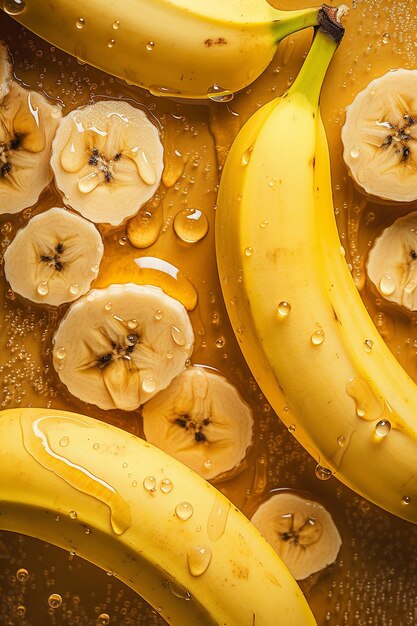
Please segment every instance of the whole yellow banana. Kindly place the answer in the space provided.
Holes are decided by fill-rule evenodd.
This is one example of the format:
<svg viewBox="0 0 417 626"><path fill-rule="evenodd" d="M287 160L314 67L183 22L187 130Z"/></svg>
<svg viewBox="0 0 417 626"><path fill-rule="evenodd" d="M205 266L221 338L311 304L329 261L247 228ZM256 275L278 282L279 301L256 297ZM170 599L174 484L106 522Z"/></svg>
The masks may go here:
<svg viewBox="0 0 417 626"><path fill-rule="evenodd" d="M220 101L230 99L230 94L244 88L259 76L271 61L279 41L291 33L317 23L318 8L290 11L282 11L274 8L265 0L124 0L120 2L112 0L53 0L7 0L4 8L22 24L51 43L82 60L136 85L150 89L154 94L197 99L212 98Z"/></svg>
<svg viewBox="0 0 417 626"><path fill-rule="evenodd" d="M316 623L300 589L283 563L250 522L217 490L188 468L145 441L114 427L94 419L65 411L27 408L0 412L0 456L2 464L0 483L0 528L34 536L71 551L115 575L151 603L168 623L180 626L312 626Z"/></svg>
<svg viewBox="0 0 417 626"><path fill-rule="evenodd" d="M333 473L349 486L385 509L410 521L417 522L417 387L403 370L378 333L362 302L346 263L334 217L328 148L318 106L319 90L336 44L320 31L298 78L286 94L259 110L242 129L230 151L222 177L216 219L217 256L221 283L232 324L246 359L260 386L277 413L309 452L318 460L317 475L325 479Z"/></svg>

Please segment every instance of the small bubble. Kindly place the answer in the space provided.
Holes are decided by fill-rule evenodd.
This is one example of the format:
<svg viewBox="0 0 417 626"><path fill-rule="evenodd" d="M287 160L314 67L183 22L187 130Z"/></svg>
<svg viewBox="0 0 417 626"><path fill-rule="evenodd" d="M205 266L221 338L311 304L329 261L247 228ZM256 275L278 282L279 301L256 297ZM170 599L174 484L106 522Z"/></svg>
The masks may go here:
<svg viewBox="0 0 417 626"><path fill-rule="evenodd" d="M151 492L155 492L156 488L156 478L153 476L146 476L143 481L143 485L146 491Z"/></svg>
<svg viewBox="0 0 417 626"><path fill-rule="evenodd" d="M229 102L233 99L234 95L231 91L220 86L216 84L208 88L207 94L210 100L217 102Z"/></svg>
<svg viewBox="0 0 417 626"><path fill-rule="evenodd" d="M80 287L78 283L74 283L70 285L69 290L72 295L78 295L80 291Z"/></svg>
<svg viewBox="0 0 417 626"><path fill-rule="evenodd" d="M19 568L16 573L16 578L21 582L25 582L27 579L29 575L28 570L24 568Z"/></svg>
<svg viewBox="0 0 417 626"><path fill-rule="evenodd" d="M37 291L40 296L47 296L49 292L49 289L48 282L45 280L41 281L40 281L37 286Z"/></svg>
<svg viewBox="0 0 417 626"><path fill-rule="evenodd" d="M26 613L26 608L25 606L20 604L16 608L16 613L20 616L24 616Z"/></svg>
<svg viewBox="0 0 417 626"><path fill-rule="evenodd" d="M396 289L396 283L395 279L393 275L389 273L384 273L381 278L379 285L379 289L382 295L388 296L394 293Z"/></svg>
<svg viewBox="0 0 417 626"><path fill-rule="evenodd" d="M376 424L375 428L375 432L377 436L382 438L383 437L387 436L391 429L391 423L387 420L381 420Z"/></svg>
<svg viewBox="0 0 417 626"><path fill-rule="evenodd" d="M168 478L165 478L161 480L159 486L160 490L164 493L170 493L172 490L174 485L173 485L172 481Z"/></svg>
<svg viewBox="0 0 417 626"><path fill-rule="evenodd" d="M110 616L106 613L102 613L97 617L96 626L108 626L110 623Z"/></svg>
<svg viewBox="0 0 417 626"><path fill-rule="evenodd" d="M142 389L145 393L154 393L157 387L157 382L155 378L150 376L148 376L143 378L141 385Z"/></svg>
<svg viewBox="0 0 417 626"><path fill-rule="evenodd" d="M120 26L120 22L121 21L118 20L114 21L112 26L114 30L118 30Z"/></svg>
<svg viewBox="0 0 417 626"><path fill-rule="evenodd" d="M337 438L337 442L339 446L344 447L346 443L346 437L342 435Z"/></svg>
<svg viewBox="0 0 417 626"><path fill-rule="evenodd" d="M186 501L182 501L176 505L175 512L178 518L184 521L190 519L194 512L193 507L190 503Z"/></svg>
<svg viewBox="0 0 417 626"><path fill-rule="evenodd" d="M360 149L357 147L355 147L351 149L350 155L352 159L356 159L360 157Z"/></svg>
<svg viewBox="0 0 417 626"><path fill-rule="evenodd" d="M321 329L320 329L316 331L311 335L311 342L314 346L318 346L322 344L323 343L325 338L325 334L323 330Z"/></svg>
<svg viewBox="0 0 417 626"><path fill-rule="evenodd" d="M291 306L289 302L285 301L281 301L283 302L280 302L277 308L277 317L280 318L286 318L289 314L291 310Z"/></svg>
<svg viewBox="0 0 417 626"><path fill-rule="evenodd" d="M89 534L91 533L91 529L87 527L85 529L85 534Z"/></svg>
<svg viewBox="0 0 417 626"><path fill-rule="evenodd" d="M6 13L10 15L18 15L24 11L26 4L24 0L4 0L3 4L3 8Z"/></svg>
<svg viewBox="0 0 417 626"><path fill-rule="evenodd" d="M98 450L100 448L100 444L96 442L96 443L93 444L93 450Z"/></svg>
<svg viewBox="0 0 417 626"><path fill-rule="evenodd" d="M115 41L116 40L112 39L107 43L109 44L107 44L109 48L111 48L115 45Z"/></svg>
<svg viewBox="0 0 417 626"><path fill-rule="evenodd" d="M65 359L66 355L66 351L65 347L64 347L60 346L62 347L58 347L55 352L57 359L61 360Z"/></svg>
<svg viewBox="0 0 417 626"><path fill-rule="evenodd" d="M59 444L61 447L65 447L68 446L70 440L68 436L64 436L59 440Z"/></svg>
<svg viewBox="0 0 417 626"><path fill-rule="evenodd" d="M407 505L411 503L411 497L407 495L404 495L402 499L402 503L405 505Z"/></svg>
<svg viewBox="0 0 417 626"><path fill-rule="evenodd" d="M215 341L215 343L216 347L220 349L224 347L225 345L225 340L222 336Z"/></svg>
<svg viewBox="0 0 417 626"><path fill-rule="evenodd" d="M62 603L62 597L58 594L55 593L50 595L48 599L48 603L50 607L55 609L60 607Z"/></svg>
<svg viewBox="0 0 417 626"><path fill-rule="evenodd" d="M374 342L372 340L366 339L364 343L364 347L366 352L371 352L374 346Z"/></svg>
<svg viewBox="0 0 417 626"><path fill-rule="evenodd" d="M294 424L290 424L288 427L288 431L292 434L296 431L296 426Z"/></svg>
<svg viewBox="0 0 417 626"><path fill-rule="evenodd" d="M69 516L72 520L77 519L78 515L76 511L72 510L74 511L70 511Z"/></svg>
<svg viewBox="0 0 417 626"><path fill-rule="evenodd" d="M382 41L384 44L388 44L390 42L391 36L388 32L387 32L382 35Z"/></svg>
<svg viewBox="0 0 417 626"><path fill-rule="evenodd" d="M325 467L318 464L315 469L315 474L317 478L324 481L329 479L332 475L332 473L331 469Z"/></svg>
<svg viewBox="0 0 417 626"><path fill-rule="evenodd" d="M152 51L154 49L155 45L156 44L152 41L148 41L148 43L146 45L146 50L148 51Z"/></svg>
<svg viewBox="0 0 417 626"><path fill-rule="evenodd" d="M85 19L81 17L82 18L78 18L76 22L76 27L79 29L83 29L85 25Z"/></svg>

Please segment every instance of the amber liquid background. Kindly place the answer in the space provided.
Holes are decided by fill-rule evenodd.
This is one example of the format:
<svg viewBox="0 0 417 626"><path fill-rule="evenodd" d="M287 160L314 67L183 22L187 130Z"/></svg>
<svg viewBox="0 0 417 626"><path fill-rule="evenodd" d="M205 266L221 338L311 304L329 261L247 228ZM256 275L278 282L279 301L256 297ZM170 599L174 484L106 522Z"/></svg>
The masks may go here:
<svg viewBox="0 0 417 626"><path fill-rule="evenodd" d="M216 485L250 517L257 505L277 489L296 489L323 503L330 510L344 542L335 564L301 584L320 625L399 626L417 624L417 528L377 508L342 485L335 477L321 482L314 473L315 463L277 418L249 373L228 322L215 266L214 231L216 193L224 157L239 128L258 107L284 91L295 78L309 44L312 33L301 33L282 42L274 60L261 78L227 104L188 104L163 100L90 68L42 41L0 13L0 35L10 46L17 80L64 106L64 114L76 107L104 98L125 99L146 109L160 127L165 149L165 173L169 187L162 185L148 210L161 212L163 227L155 245L139 251L126 240L126 227L101 229L105 244L105 256L95 287L119 281L144 281L133 260L144 255L167 260L181 270L184 281L164 281L165 288L180 299L195 288L199 301L190 315L197 340L191 363L213 366L236 385L253 410L256 423L254 444L240 473ZM375 204L354 188L342 160L340 132L346 106L370 80L396 67L417 68L417 10L410 1L360 0L348 3L347 32L328 73L322 98L322 110L330 144L335 205L340 235L359 288L370 313L392 351L415 380L417 376L417 318L383 301L367 283L364 268L369 248L381 229L416 206ZM40 542L10 533L0 533L0 624L30 626L95 625L99 614L108 613L111 625L163 624L163 620L124 585L77 557ZM142 435L141 413L103 412L70 396L53 371L50 355L52 334L65 310L37 307L13 295L1 274L0 307L0 402L1 408L29 406L63 408L85 413ZM36 206L15 216L0 217L0 253L31 216L53 206L63 206L59 193L52 184L42 195ZM173 230L173 217L184 208L201 209L210 221L207 237L195 244L182 243ZM316 4L307 0L274 2L281 8L296 8ZM50 609L48 596L58 592L64 600L60 608ZM23 566L30 574L25 584L16 579L15 573ZM25 615L18 615L17 606L25 607Z"/></svg>

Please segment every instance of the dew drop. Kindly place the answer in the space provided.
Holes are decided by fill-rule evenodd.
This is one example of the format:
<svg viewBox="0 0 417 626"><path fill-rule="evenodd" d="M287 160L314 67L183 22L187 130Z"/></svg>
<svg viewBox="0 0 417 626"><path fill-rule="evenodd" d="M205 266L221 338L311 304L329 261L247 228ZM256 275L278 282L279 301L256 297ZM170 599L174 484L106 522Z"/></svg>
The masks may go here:
<svg viewBox="0 0 417 626"><path fill-rule="evenodd" d="M59 440L59 444L61 447L65 447L68 446L70 440L68 436L64 436Z"/></svg>
<svg viewBox="0 0 417 626"><path fill-rule="evenodd" d="M28 570L24 568L19 568L16 573L16 578L21 582L25 582L27 579L29 575Z"/></svg>
<svg viewBox="0 0 417 626"><path fill-rule="evenodd" d="M74 283L70 285L69 290L72 295L78 295L80 291L80 287L78 283Z"/></svg>
<svg viewBox="0 0 417 626"><path fill-rule="evenodd" d="M69 516L70 518L74 520L77 519L78 515L76 511L72 510L74 511L70 511Z"/></svg>
<svg viewBox="0 0 417 626"><path fill-rule="evenodd" d="M96 442L96 443L93 444L93 450L98 450L100 448L100 444Z"/></svg>
<svg viewBox="0 0 417 626"><path fill-rule="evenodd" d="M143 485L146 491L151 492L155 492L156 488L156 478L150 475L145 477L143 481Z"/></svg>
<svg viewBox="0 0 417 626"><path fill-rule="evenodd" d="M379 284L379 290L382 295L388 296L394 293L396 289L396 283L395 279L393 275L389 273L382 274Z"/></svg>
<svg viewBox="0 0 417 626"><path fill-rule="evenodd" d="M318 346L322 344L323 343L325 338L325 334L323 330L321 329L320 329L316 331L311 335L311 342L314 346Z"/></svg>
<svg viewBox="0 0 417 626"><path fill-rule="evenodd" d="M24 11L26 4L24 0L4 0L3 4L3 8L6 13L10 15L18 15Z"/></svg>
<svg viewBox="0 0 417 626"><path fill-rule="evenodd" d="M318 464L315 469L315 474L318 479L323 481L327 480L332 476L332 472L331 469L325 467L319 464Z"/></svg>
<svg viewBox="0 0 417 626"><path fill-rule="evenodd" d="M112 304L111 302L107 302L104 306L105 311L109 312L109 310L110 312L112 308Z"/></svg>
<svg viewBox="0 0 417 626"><path fill-rule="evenodd" d="M204 468L207 469L211 469L213 465L213 463L211 459L205 459L203 463Z"/></svg>
<svg viewBox="0 0 417 626"><path fill-rule="evenodd" d="M137 328L138 326L138 322L136 319L132 319L127 322L128 329L133 330Z"/></svg>
<svg viewBox="0 0 417 626"><path fill-rule="evenodd" d="M207 535L211 541L216 541L222 537L225 531L231 505L229 501L225 501L221 494L215 495L215 497L207 522Z"/></svg>
<svg viewBox="0 0 417 626"><path fill-rule="evenodd" d="M391 36L388 32L387 32L382 35L382 41L384 44L388 44L390 42Z"/></svg>
<svg viewBox="0 0 417 626"><path fill-rule="evenodd" d="M112 39L107 43L109 44L107 44L109 48L111 48L115 45L115 41L116 40Z"/></svg>
<svg viewBox="0 0 417 626"><path fill-rule="evenodd" d="M118 20L114 21L112 26L114 30L118 30L120 26L120 22L121 21Z"/></svg>
<svg viewBox="0 0 417 626"><path fill-rule="evenodd" d="M110 623L110 616L106 613L102 613L97 617L96 626L108 626Z"/></svg>
<svg viewBox="0 0 417 626"><path fill-rule="evenodd" d="M146 50L148 51L152 51L154 49L155 45L156 44L152 41L148 41L148 43L146 45Z"/></svg>
<svg viewBox="0 0 417 626"><path fill-rule="evenodd" d="M207 94L209 99L216 102L229 102L233 99L234 95L231 91L220 86L216 84L214 84L207 90Z"/></svg>
<svg viewBox="0 0 417 626"><path fill-rule="evenodd" d="M391 429L391 423L387 420L381 420L376 424L375 428L375 432L377 436L382 438L386 436L387 436Z"/></svg>
<svg viewBox="0 0 417 626"><path fill-rule="evenodd" d="M402 499L402 503L405 505L407 505L411 503L411 497L407 495L404 495Z"/></svg>
<svg viewBox="0 0 417 626"><path fill-rule="evenodd" d="M372 340L366 339L364 343L364 348L367 353L371 352L374 346L374 342Z"/></svg>
<svg viewBox="0 0 417 626"><path fill-rule="evenodd" d="M247 166L249 164L251 157L253 149L253 146L252 146L249 148L243 153L241 161L243 166Z"/></svg>
<svg viewBox="0 0 417 626"><path fill-rule="evenodd" d="M360 149L357 147L355 147L351 149L350 155L352 159L356 159L360 157Z"/></svg>
<svg viewBox="0 0 417 626"><path fill-rule="evenodd" d="M207 546L200 545L192 548L187 552L187 562L188 568L192 576L201 576L208 568L212 558L212 553L211 549Z"/></svg>
<svg viewBox="0 0 417 626"><path fill-rule="evenodd" d="M188 502L187 501L183 501L179 503L178 503L175 508L175 513L180 520L184 521L190 519L193 514L194 510L192 505Z"/></svg>
<svg viewBox="0 0 417 626"><path fill-rule="evenodd" d="M156 321L160 321L162 319L163 315L163 311L159 309L155 312L154 318Z"/></svg>
<svg viewBox="0 0 417 626"><path fill-rule="evenodd" d="M83 29L86 23L84 18L80 17L82 18L78 18L76 22L76 27L79 29Z"/></svg>
<svg viewBox="0 0 417 626"><path fill-rule="evenodd" d="M95 274L97 274L99 271L99 265L96 264L91 267L91 272Z"/></svg>
<svg viewBox="0 0 417 626"><path fill-rule="evenodd" d="M247 247L244 252L245 256L247 257L251 257L253 253L253 248L251 247Z"/></svg>
<svg viewBox="0 0 417 626"><path fill-rule="evenodd" d="M174 354L172 350L169 350L166 355L166 358L170 360L171 359L173 358Z"/></svg>
<svg viewBox="0 0 417 626"><path fill-rule="evenodd" d="M44 280L42 281L40 281L37 286L37 293L41 296L47 296L49 292L49 290L48 281Z"/></svg>
<svg viewBox="0 0 417 626"><path fill-rule="evenodd" d="M146 393L154 393L157 387L157 382L155 378L150 376L145 376L147 377L144 377L141 384L142 390Z"/></svg>
<svg viewBox="0 0 417 626"><path fill-rule="evenodd" d="M171 325L171 335L174 341L177 345L182 346L186 343L184 334L178 327L173 325L172 327Z"/></svg>
<svg viewBox="0 0 417 626"><path fill-rule="evenodd" d="M124 246L127 244L127 237L123 236L121 237L120 237L119 241L119 245Z"/></svg>
<svg viewBox="0 0 417 626"><path fill-rule="evenodd" d="M296 426L294 424L290 424L288 427L288 431L292 434L296 431Z"/></svg>
<svg viewBox="0 0 417 626"><path fill-rule="evenodd" d="M346 444L346 437L342 435L337 438L337 442L340 447L344 447Z"/></svg>
<svg viewBox="0 0 417 626"><path fill-rule="evenodd" d="M166 494L171 492L174 486L172 482L169 478L165 478L160 481L159 487L161 491L162 492Z"/></svg>
<svg viewBox="0 0 417 626"><path fill-rule="evenodd" d="M289 302L285 301L281 301L283 302L280 302L277 308L277 316L279 319L282 318L286 318L289 314L291 310L291 306Z"/></svg>
<svg viewBox="0 0 417 626"><path fill-rule="evenodd" d="M216 347L220 349L224 347L225 345L225 340L222 336L215 341L215 343Z"/></svg>
<svg viewBox="0 0 417 626"><path fill-rule="evenodd" d="M55 593L50 595L48 599L48 603L50 607L55 609L60 607L62 603L62 597L58 594Z"/></svg>
<svg viewBox="0 0 417 626"><path fill-rule="evenodd" d="M187 243L196 243L205 237L208 231L209 225L206 215L200 210L192 208L186 208L177 213L174 219L173 226L175 234L183 241Z"/></svg>
<svg viewBox="0 0 417 626"><path fill-rule="evenodd" d="M55 354L57 358L57 359L61 360L65 359L66 355L66 348L61 346L56 349Z"/></svg>

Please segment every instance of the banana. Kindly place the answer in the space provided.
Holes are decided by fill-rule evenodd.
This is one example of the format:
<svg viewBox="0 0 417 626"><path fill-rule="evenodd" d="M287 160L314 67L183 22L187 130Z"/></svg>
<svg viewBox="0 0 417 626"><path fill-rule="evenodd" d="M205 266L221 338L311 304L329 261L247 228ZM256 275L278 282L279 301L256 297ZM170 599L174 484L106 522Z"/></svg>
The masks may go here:
<svg viewBox="0 0 417 626"><path fill-rule="evenodd" d="M299 76L286 94L262 107L242 129L232 147L222 175L216 214L216 242L219 273L226 305L237 338L249 366L273 408L302 444L317 460L316 476L322 480L334 474L350 487L385 509L407 520L417 522L417 476L415 470L417 454L417 388L382 340L361 299L347 265L334 218L328 146L318 107L319 91L336 43L320 29Z"/></svg>
<svg viewBox="0 0 417 626"><path fill-rule="evenodd" d="M0 528L33 536L75 553L116 576L146 599L168 623L180 626L254 626L315 626L316 622L303 595L286 567L252 524L216 489L185 466L143 440L101 421L65 411L27 408L0 412L0 454L2 464Z"/></svg>
<svg viewBox="0 0 417 626"><path fill-rule="evenodd" d="M22 10L13 12L12 17L43 38L83 61L100 68L131 83L147 88L156 95L227 101L234 92L242 89L256 79L270 63L280 40L293 32L317 24L318 8L311 8L285 12L274 8L265 0L124 0L122 6L110 1L92 0L88 3L71 0L56 0L52 12L48 0L34 0L21 3Z"/></svg>
<svg viewBox="0 0 417 626"><path fill-rule="evenodd" d="M191 366L177 377L167 388L149 400L143 408L143 426L146 439L195 471L207 480L230 478L232 470L238 470L252 441L253 432L253 419L251 409L240 397L236 389L224 378L214 371L200 366Z"/></svg>
<svg viewBox="0 0 417 626"><path fill-rule="evenodd" d="M296 580L303 580L311 575L320 571L335 561L342 542L338 531L329 513L321 504L286 490L280 490L260 505L251 518L252 522L280 556Z"/></svg>
<svg viewBox="0 0 417 626"><path fill-rule="evenodd" d="M41 192L53 180L49 165L52 140L61 117L61 109L55 105L51 105L42 95L25 89L12 80L9 85L9 91L0 103L0 214L9 213L16 213L35 204Z"/></svg>
<svg viewBox="0 0 417 626"><path fill-rule="evenodd" d="M83 218L65 209L54 207L32 218L24 228L20 229L4 253L4 271L11 288L22 296L36 303L44 303L55 306L75 300L89 290L91 283L97 275L104 249L101 237L95 226Z"/></svg>
<svg viewBox="0 0 417 626"><path fill-rule="evenodd" d="M86 402L95 404L105 410L117 408L128 411L134 410L170 383L184 368L193 348L194 337L188 314L181 303L164 293L160 288L127 283L93 290L72 305L61 322L53 338L53 364L61 380L73 395Z"/></svg>
<svg viewBox="0 0 417 626"><path fill-rule="evenodd" d="M342 129L342 139L344 147L343 156L354 181L370 195L387 200L408 202L417 200L417 158L415 144L417 137L417 70L396 69L369 83L366 88L357 95L352 103L347 109L345 123Z"/></svg>
<svg viewBox="0 0 417 626"><path fill-rule="evenodd" d="M368 276L379 292L385 299L413 311L417 309L417 293L416 289L417 283L417 213L413 212L403 217L399 218L390 226L385 229L376 240L369 254L366 267Z"/></svg>
<svg viewBox="0 0 417 626"><path fill-rule="evenodd" d="M51 164L57 185L64 195L64 202L92 221L119 225L128 217L138 212L139 208L153 196L160 182L163 168L163 150L158 130L142 110L136 108L126 102L106 100L74 110L62 119L52 145Z"/></svg>
<svg viewBox="0 0 417 626"><path fill-rule="evenodd" d="M12 78L12 66L10 60L9 52L7 46L4 42L0 40L0 103L9 92L10 86L10 82Z"/></svg>

